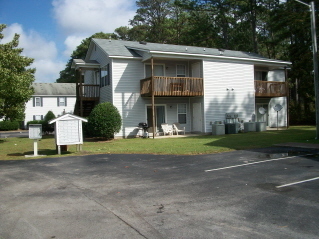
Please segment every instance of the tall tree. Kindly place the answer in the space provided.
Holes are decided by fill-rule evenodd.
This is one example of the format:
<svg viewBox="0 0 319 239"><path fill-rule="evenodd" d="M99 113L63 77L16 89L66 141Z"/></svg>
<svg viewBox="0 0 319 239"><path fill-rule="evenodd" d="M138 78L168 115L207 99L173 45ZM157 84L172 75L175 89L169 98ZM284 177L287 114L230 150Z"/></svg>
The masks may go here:
<svg viewBox="0 0 319 239"><path fill-rule="evenodd" d="M283 6L281 14L277 18L278 23L276 26L278 32L280 31L280 38L289 40L289 44L286 45L288 58L292 63L292 68L289 73L291 91L290 112L292 123L304 124L315 123L315 112L314 89L313 64L312 59L312 43L310 25L310 16L308 8L294 1L289 1ZM318 12L318 4L317 7L316 12Z"/></svg>
<svg viewBox="0 0 319 239"><path fill-rule="evenodd" d="M146 41L162 43L167 41L167 39L169 36L168 20L171 14L172 0L137 0L136 4L138 8L136 12L137 13L131 21L130 19L130 23L133 27L140 26L144 26L147 33L147 37Z"/></svg>
<svg viewBox="0 0 319 239"><path fill-rule="evenodd" d="M115 31L114 31L118 39L124 40L135 41L143 41L146 39L147 31L148 27L145 25L135 25L134 27L130 28L126 26L123 26L115 29Z"/></svg>
<svg viewBox="0 0 319 239"><path fill-rule="evenodd" d="M108 39L110 38L117 39L117 35L113 33L108 33L98 32L100 33L96 33L89 37L83 40L82 41L80 45L78 45L71 55L71 57L66 65L65 69L61 71L60 72L60 77L55 81L58 83L75 83L76 81L75 71L71 68L73 60L74 59L84 59L86 55L91 39L94 38Z"/></svg>
<svg viewBox="0 0 319 239"><path fill-rule="evenodd" d="M34 59L21 55L24 49L18 48L19 42L19 35L15 34L13 38L10 42L4 44L0 44L0 118L4 118L6 120L23 120L24 118L25 104L31 97L34 92L32 86L31 86L35 79L34 74L36 69L28 67L33 63ZM0 24L0 41L5 37L2 33L6 26L5 24Z"/></svg>

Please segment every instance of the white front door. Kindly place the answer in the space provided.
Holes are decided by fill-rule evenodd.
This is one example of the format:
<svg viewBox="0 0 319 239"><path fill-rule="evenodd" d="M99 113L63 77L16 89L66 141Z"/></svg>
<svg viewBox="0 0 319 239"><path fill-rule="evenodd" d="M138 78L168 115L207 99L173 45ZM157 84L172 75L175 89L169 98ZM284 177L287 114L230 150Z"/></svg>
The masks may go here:
<svg viewBox="0 0 319 239"><path fill-rule="evenodd" d="M193 103L192 108L193 121L192 119L193 126L192 131L197 132L202 132L202 120L201 107L201 103Z"/></svg>

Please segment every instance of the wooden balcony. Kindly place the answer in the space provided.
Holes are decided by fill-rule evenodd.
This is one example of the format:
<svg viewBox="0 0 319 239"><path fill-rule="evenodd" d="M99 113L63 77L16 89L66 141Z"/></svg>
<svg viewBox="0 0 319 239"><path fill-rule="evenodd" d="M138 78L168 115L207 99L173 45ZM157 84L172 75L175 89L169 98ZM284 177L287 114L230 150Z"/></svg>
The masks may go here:
<svg viewBox="0 0 319 239"><path fill-rule="evenodd" d="M202 96L204 95L203 88L203 78L183 77L173 77L157 76L153 76L154 84L154 96L159 97L167 97L174 96L183 97ZM142 79L140 82L141 96L145 96L148 97L152 96L152 87L151 83L152 81L152 77L148 77L150 78Z"/></svg>
<svg viewBox="0 0 319 239"><path fill-rule="evenodd" d="M89 101L95 101L99 100L100 92L100 86L98 85L90 85L78 84L77 87L77 95L79 99Z"/></svg>
<svg viewBox="0 0 319 239"><path fill-rule="evenodd" d="M283 82L267 81L255 81L255 97L283 97L288 96L288 86L287 82Z"/></svg>

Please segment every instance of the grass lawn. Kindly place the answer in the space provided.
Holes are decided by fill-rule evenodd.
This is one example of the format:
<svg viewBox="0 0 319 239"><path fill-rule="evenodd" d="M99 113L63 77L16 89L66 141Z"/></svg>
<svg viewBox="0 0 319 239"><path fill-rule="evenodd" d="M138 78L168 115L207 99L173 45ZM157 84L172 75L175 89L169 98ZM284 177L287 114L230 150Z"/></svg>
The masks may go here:
<svg viewBox="0 0 319 239"><path fill-rule="evenodd" d="M91 154L100 154L104 153L109 154L169 154L184 155L205 154L218 153L236 150L267 147L280 143L291 142L314 143L318 144L319 140L315 140L315 126L295 126L285 130L275 130L263 132L254 132L215 136L209 135L178 138L146 139L140 138L124 139L120 139L108 141L99 141L85 140L82 152L76 152L76 148L74 145L68 146L68 151L59 156L71 156ZM26 138L9 138L7 139L0 139L0 160L18 160L25 159L24 155L33 154L33 140ZM57 157L54 139L52 136L44 136L38 143L38 154L47 155L47 157Z"/></svg>

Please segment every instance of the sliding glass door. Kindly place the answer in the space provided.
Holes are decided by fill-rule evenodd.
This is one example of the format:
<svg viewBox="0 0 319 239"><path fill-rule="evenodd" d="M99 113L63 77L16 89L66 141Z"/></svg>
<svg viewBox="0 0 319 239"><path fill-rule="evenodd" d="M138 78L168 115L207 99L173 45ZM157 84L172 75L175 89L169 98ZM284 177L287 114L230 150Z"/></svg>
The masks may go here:
<svg viewBox="0 0 319 239"><path fill-rule="evenodd" d="M161 124L166 122L165 118L166 120L165 111L165 106L155 106L155 124L157 128L157 129L161 129ZM147 123L149 127L153 127L152 106L147 106Z"/></svg>

